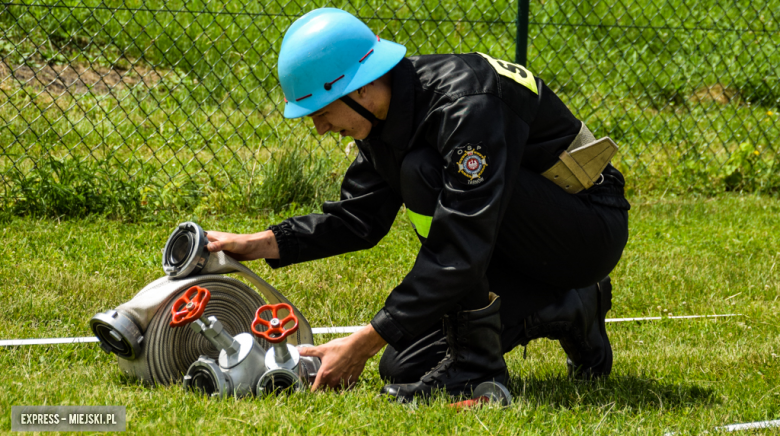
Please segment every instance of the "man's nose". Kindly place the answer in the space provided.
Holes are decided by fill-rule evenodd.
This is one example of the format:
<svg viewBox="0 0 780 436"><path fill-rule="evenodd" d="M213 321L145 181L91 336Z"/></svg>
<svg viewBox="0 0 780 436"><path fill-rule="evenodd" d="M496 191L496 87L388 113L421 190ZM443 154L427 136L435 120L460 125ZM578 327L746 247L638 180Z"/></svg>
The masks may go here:
<svg viewBox="0 0 780 436"><path fill-rule="evenodd" d="M314 124L316 130L319 135L323 135L327 133L330 129L331 125L327 122L323 120L313 117L312 120Z"/></svg>

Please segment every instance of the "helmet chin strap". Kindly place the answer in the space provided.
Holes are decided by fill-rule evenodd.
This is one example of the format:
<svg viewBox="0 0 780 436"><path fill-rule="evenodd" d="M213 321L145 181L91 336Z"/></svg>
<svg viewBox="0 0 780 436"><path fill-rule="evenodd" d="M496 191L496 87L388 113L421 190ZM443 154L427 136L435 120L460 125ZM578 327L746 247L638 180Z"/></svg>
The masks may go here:
<svg viewBox="0 0 780 436"><path fill-rule="evenodd" d="M339 99L342 101L359 114L369 121L373 126L375 122L379 122L380 120L374 116L374 114L347 95L344 96Z"/></svg>

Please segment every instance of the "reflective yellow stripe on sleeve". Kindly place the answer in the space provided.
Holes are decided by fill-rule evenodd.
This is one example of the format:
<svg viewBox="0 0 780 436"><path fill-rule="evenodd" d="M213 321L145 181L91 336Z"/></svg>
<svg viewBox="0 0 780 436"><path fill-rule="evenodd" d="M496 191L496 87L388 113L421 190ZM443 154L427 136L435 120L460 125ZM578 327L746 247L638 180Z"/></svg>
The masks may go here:
<svg viewBox="0 0 780 436"><path fill-rule="evenodd" d="M432 220L432 216L427 216L416 213L407 208L407 214L413 226L418 234L424 238L427 238L430 231Z"/></svg>

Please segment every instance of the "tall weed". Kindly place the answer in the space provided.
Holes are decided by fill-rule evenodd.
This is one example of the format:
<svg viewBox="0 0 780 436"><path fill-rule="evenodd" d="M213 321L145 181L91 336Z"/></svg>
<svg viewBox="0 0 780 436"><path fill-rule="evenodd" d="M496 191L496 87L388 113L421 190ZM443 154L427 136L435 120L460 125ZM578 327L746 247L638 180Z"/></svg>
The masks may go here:
<svg viewBox="0 0 780 436"><path fill-rule="evenodd" d="M278 156L277 160L272 160L263 167L262 180L255 186L250 187L247 203L250 209L278 212L284 209L293 208L297 206L316 206L329 199L338 198L338 190L341 173L331 169L333 164L330 159L318 157L307 151L295 148Z"/></svg>
<svg viewBox="0 0 780 436"><path fill-rule="evenodd" d="M645 192L662 191L677 194L693 193L711 196L726 192L752 192L773 195L780 195L780 159L771 147L756 145L751 142L742 142L720 163L713 159L711 155L690 149L687 153L676 153L670 157L659 157L654 161L652 170L640 169L634 172L623 169L629 184L629 194L639 191Z"/></svg>
<svg viewBox="0 0 780 436"><path fill-rule="evenodd" d="M142 208L142 196L141 187L147 185L152 176L151 171L143 171L134 177L123 179L117 178L109 168L119 163L105 160L100 162L83 161L77 157L59 159L51 156L47 156L38 160L33 169L24 174L17 171L12 173L10 187L7 192L5 208L15 215L58 217L81 217L94 214L105 215L113 217L135 219L140 215Z"/></svg>
<svg viewBox="0 0 780 436"><path fill-rule="evenodd" d="M339 165L331 159L302 150L295 149L280 154L266 163L255 177L234 179L221 188L205 181L199 182L186 172L172 178L161 175L159 169L149 164L140 164L140 169L116 171L123 163L108 159L96 162L75 157L59 158L48 156L40 158L34 168L24 174L18 171L14 172L2 204L2 214L22 216L70 218L98 215L132 221L144 218L151 218L161 212L172 214L215 212L277 212L317 207L324 201L337 198L341 171L332 167ZM136 174L128 177L122 174Z"/></svg>

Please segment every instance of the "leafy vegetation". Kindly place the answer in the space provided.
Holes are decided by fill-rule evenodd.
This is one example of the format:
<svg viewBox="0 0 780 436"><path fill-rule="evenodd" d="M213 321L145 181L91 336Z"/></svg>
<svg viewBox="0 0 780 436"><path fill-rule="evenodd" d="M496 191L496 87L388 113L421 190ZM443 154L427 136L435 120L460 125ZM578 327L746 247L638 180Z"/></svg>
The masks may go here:
<svg viewBox="0 0 780 436"><path fill-rule="evenodd" d="M18 171L13 173L3 216L7 219L11 215L40 217L77 218L93 214L126 221L149 219L161 211L167 214L215 212L278 212L316 206L329 199L338 198L338 190L341 174L329 167L330 160L315 157L306 151L292 149L252 172L249 178L241 177L221 190L206 190L186 173L171 178L166 174L159 174L152 165L140 163L135 171L124 167L124 174L133 174L125 177L114 175L114 170L123 163L108 159L95 162L89 159L48 157L44 160L39 160L34 168L25 175Z"/></svg>
<svg viewBox="0 0 780 436"><path fill-rule="evenodd" d="M265 166L279 167L286 150L296 149L307 155L317 180L330 180L331 172L344 169L349 162L341 152L348 144L334 138L317 138L304 120L284 120L278 111L284 100L273 72L284 31L297 16L322 5L341 7L360 16L382 36L407 45L410 54L481 51L506 60L514 58L516 5L506 0L470 2L413 0L387 3L373 0L356 5L345 1L300 3L222 1L80 0L66 4L55 0L26 0L0 9L2 67L0 85L0 171L4 213L62 213L32 205L24 192L56 161L71 168L96 168L139 194L144 216L163 209L195 211L208 198L211 211L221 204L244 210L271 208L279 211L279 205L261 204L270 197L250 192L266 172ZM631 192L692 192L708 195L729 191L778 193L778 116L780 105L778 9L780 0L723 3L698 0L673 0L613 2L593 0L578 2L532 2L527 63L598 136L611 136L622 148L614 163L626 173ZM126 215L127 206L80 205L79 195L71 195L73 210ZM333 184L326 182L314 197L328 196ZM114 185L101 182L100 195L108 195ZM21 197L27 205L12 205ZM320 174L314 167L331 169Z"/></svg>

